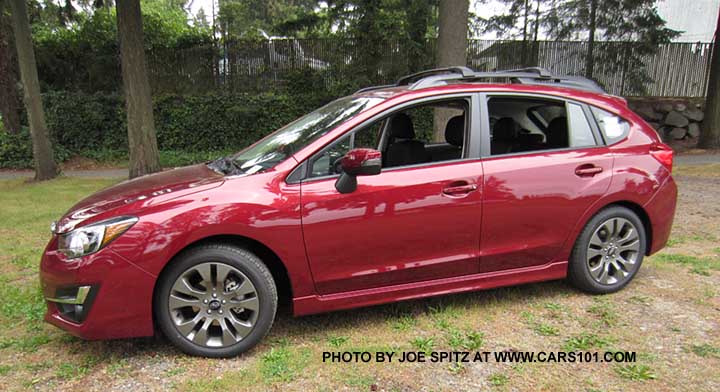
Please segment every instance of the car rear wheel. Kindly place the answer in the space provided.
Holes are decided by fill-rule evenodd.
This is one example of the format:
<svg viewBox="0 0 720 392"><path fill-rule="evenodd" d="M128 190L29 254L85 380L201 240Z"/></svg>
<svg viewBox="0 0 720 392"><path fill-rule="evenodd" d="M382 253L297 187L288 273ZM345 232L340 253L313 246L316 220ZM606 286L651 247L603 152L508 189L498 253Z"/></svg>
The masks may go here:
<svg viewBox="0 0 720 392"><path fill-rule="evenodd" d="M601 211L588 222L578 238L571 255L568 268L568 279L575 286L585 291L602 294L615 292L621 289L631 281L639 269L646 249L646 234L643 224L634 212L624 207L612 206Z"/></svg>
<svg viewBox="0 0 720 392"><path fill-rule="evenodd" d="M179 256L162 275L159 287L156 291L154 304L156 319L161 330L172 343L188 354L209 357L228 357L235 356L255 346L270 330L276 313L277 305L277 291L271 273L258 257L243 249L223 244L213 244L195 248Z"/></svg>

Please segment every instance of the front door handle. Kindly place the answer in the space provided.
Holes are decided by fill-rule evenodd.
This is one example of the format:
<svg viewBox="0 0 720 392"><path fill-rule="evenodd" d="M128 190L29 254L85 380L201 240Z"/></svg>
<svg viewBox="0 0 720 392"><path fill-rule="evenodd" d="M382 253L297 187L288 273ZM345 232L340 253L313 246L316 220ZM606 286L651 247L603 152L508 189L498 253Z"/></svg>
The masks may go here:
<svg viewBox="0 0 720 392"><path fill-rule="evenodd" d="M477 184L465 182L454 182L448 186L444 187L442 191L444 195L453 196L460 196L468 194L474 191L478 188Z"/></svg>
<svg viewBox="0 0 720 392"><path fill-rule="evenodd" d="M575 173L577 176L584 177L591 177L603 171L603 168L592 164L588 164L586 165L582 165L578 167L575 169Z"/></svg>

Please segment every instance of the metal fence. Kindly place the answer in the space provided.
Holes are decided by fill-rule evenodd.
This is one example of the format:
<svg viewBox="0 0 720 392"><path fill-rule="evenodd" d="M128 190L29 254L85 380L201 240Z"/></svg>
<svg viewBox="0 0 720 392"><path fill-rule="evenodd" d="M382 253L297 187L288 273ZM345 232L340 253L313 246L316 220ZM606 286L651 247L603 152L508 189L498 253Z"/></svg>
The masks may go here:
<svg viewBox="0 0 720 392"><path fill-rule="evenodd" d="M436 41L428 40L424 48L411 48L407 43L390 41L382 44L379 57L367 59L357 41L337 39L277 39L268 41L235 41L216 46L210 45L148 53L148 63L154 92L197 93L211 91L261 91L282 87L304 77L319 81L317 88L329 88L333 85L345 85L392 82L402 75L434 66ZM663 45L650 53L644 46L631 42L597 42L593 54L593 77L612 94L627 96L653 96L698 97L705 95L712 48L711 43L674 43ZM526 66L540 66L560 74L585 75L587 48L586 42L471 40L468 44L468 66L478 71L515 68ZM358 71L361 62L370 71Z"/></svg>

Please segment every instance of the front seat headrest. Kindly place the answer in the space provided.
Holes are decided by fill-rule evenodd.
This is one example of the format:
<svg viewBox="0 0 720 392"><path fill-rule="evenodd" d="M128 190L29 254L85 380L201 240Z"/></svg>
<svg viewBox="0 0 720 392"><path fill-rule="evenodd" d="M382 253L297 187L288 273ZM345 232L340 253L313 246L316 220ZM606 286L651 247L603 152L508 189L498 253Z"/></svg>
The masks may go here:
<svg viewBox="0 0 720 392"><path fill-rule="evenodd" d="M465 115L463 114L451 118L447 123L445 133L445 137L446 141L450 144L458 147L462 147L464 142L465 120Z"/></svg>
<svg viewBox="0 0 720 392"><path fill-rule="evenodd" d="M407 114L403 113L399 113L394 115L390 118L389 128L390 132L390 136L395 139L415 139L415 134L413 124L411 118Z"/></svg>
<svg viewBox="0 0 720 392"><path fill-rule="evenodd" d="M493 128L493 133L492 137L493 141L515 141L517 134L517 126L514 120L510 117L504 117L499 119L498 119Z"/></svg>
<svg viewBox="0 0 720 392"><path fill-rule="evenodd" d="M560 148L569 147L567 117L561 116L554 119L548 124L546 137L547 139L547 145L551 147Z"/></svg>

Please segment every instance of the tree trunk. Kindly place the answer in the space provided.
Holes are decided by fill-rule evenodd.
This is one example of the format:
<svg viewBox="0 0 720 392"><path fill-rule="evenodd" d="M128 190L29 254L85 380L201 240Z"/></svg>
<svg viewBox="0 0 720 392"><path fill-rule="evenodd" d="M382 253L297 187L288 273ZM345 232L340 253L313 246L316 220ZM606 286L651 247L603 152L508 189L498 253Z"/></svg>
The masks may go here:
<svg viewBox="0 0 720 392"><path fill-rule="evenodd" d="M720 11L719 14L714 39L711 62L710 73L708 84L707 94L705 102L705 114L698 146L702 148L711 149L715 149L720 148Z"/></svg>
<svg viewBox="0 0 720 392"><path fill-rule="evenodd" d="M10 0L14 30L15 42L23 89L24 100L30 125L35 171L35 180L39 181L51 179L57 176L58 170L55 161L43 110L41 92L37 72L36 62L32 45L30 28L25 0Z"/></svg>
<svg viewBox="0 0 720 392"><path fill-rule="evenodd" d="M118 30L120 45L124 92L126 102L129 150L129 173L131 178L159 171L161 170L155 129L151 93L146 68L143 40L142 19L139 0L116 0Z"/></svg>
<svg viewBox="0 0 720 392"><path fill-rule="evenodd" d="M5 0L0 0L0 112L5 130L11 133L19 132L20 128L20 100L17 88L18 80L15 51L13 43L12 24L10 17L9 8Z"/></svg>
<svg viewBox="0 0 720 392"><path fill-rule="evenodd" d="M468 24L468 14L469 4L468 0L440 0L439 10L438 47L438 67L463 66L467 66L467 46ZM437 109L434 114L434 124L433 139L439 142L444 141L444 132L446 124L453 112Z"/></svg>
<svg viewBox="0 0 720 392"><path fill-rule="evenodd" d="M594 71L594 50L596 27L596 18L597 0L590 0L590 5L588 27L589 25L588 40L588 48L586 57L585 76L592 79Z"/></svg>

